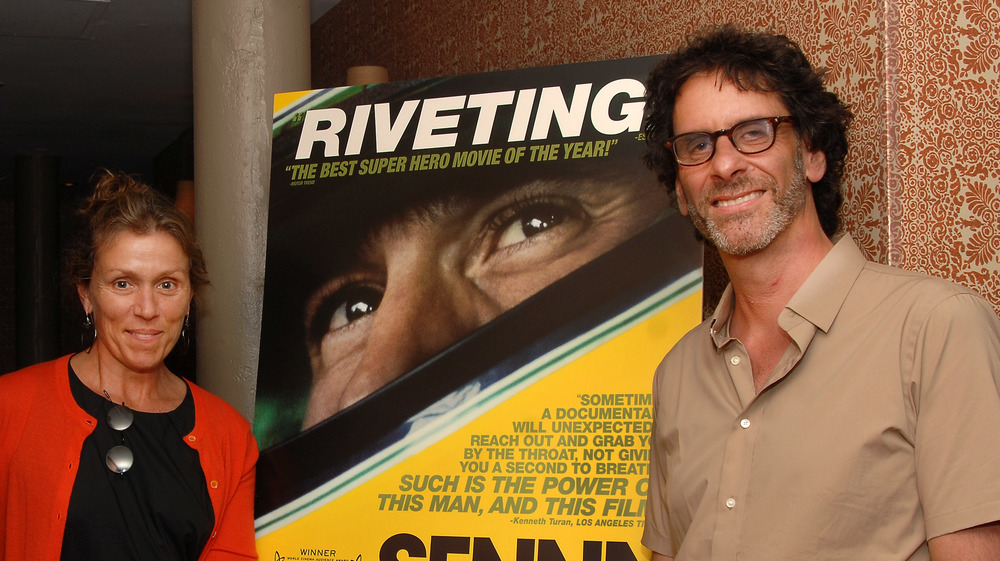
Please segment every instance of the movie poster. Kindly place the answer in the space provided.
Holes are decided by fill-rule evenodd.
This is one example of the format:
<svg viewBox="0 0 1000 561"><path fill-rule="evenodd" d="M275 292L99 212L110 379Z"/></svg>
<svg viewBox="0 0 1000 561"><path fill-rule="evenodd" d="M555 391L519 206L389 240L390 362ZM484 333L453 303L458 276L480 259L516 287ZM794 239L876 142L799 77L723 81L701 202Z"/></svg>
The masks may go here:
<svg viewBox="0 0 1000 561"><path fill-rule="evenodd" d="M275 97L265 284L254 432L262 448L257 481L256 526L260 559L334 561L469 558L475 561L636 561L650 557L639 541L644 520L653 370L666 351L701 318L701 251L689 222L671 209L666 190L642 163L643 86L655 56L580 64L281 94Z"/></svg>

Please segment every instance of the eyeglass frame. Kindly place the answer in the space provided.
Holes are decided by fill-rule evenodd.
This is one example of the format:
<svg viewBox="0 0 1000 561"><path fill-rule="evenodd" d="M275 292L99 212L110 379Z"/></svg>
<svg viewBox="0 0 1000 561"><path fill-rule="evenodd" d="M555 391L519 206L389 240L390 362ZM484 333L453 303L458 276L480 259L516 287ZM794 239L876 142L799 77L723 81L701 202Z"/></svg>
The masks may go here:
<svg viewBox="0 0 1000 561"><path fill-rule="evenodd" d="M721 129L714 132L700 131L693 131L672 136L662 143L674 156L675 161L681 166L690 167L701 165L711 160L716 153L718 139L723 136L727 137L734 148L742 154L749 155L761 153L771 148L776 143L779 125L786 122L793 122L795 117L785 116L759 117L745 120L737 123L725 129ZM771 142L765 147L758 150L748 151L742 150L733 139L733 132L740 127L758 121L768 122L772 130ZM695 163L682 163L676 151L676 140L687 135L702 135L707 136L712 145L712 150L705 160Z"/></svg>

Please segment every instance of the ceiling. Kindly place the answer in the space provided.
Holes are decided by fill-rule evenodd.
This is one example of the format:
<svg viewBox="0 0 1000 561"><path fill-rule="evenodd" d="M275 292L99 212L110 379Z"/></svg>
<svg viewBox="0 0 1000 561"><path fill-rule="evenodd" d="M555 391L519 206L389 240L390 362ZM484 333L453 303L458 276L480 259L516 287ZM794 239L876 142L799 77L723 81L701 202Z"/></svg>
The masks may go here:
<svg viewBox="0 0 1000 561"><path fill-rule="evenodd" d="M13 192L14 163L17 155L45 154L57 157L61 183L86 183L95 170L104 167L146 175L152 172L153 159L192 126L191 0L0 0L0 194ZM325 13L340 0L310 0L311 22Z"/></svg>

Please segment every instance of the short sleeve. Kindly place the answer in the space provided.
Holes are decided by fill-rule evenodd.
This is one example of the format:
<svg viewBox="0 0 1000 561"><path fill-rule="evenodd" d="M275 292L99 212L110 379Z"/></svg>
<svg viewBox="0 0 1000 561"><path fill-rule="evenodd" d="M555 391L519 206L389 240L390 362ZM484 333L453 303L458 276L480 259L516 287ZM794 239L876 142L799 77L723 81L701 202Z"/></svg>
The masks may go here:
<svg viewBox="0 0 1000 561"><path fill-rule="evenodd" d="M912 387L916 416L915 449L917 469L917 482L928 538L990 522L1000 520L1000 354L1000 321L990 305L976 294L962 293L946 298L932 308L915 333Z"/></svg>
<svg viewBox="0 0 1000 561"><path fill-rule="evenodd" d="M659 405L659 380L662 370L662 366L657 370L654 380L652 398L654 418L650 437L649 474L649 484L647 492L647 500L645 524L641 540L642 544L651 550L669 556L674 556L674 550L669 530L669 517L667 511L666 494L667 482L666 465L663 461L665 452L662 448L661 440L658 436L656 419L658 418Z"/></svg>

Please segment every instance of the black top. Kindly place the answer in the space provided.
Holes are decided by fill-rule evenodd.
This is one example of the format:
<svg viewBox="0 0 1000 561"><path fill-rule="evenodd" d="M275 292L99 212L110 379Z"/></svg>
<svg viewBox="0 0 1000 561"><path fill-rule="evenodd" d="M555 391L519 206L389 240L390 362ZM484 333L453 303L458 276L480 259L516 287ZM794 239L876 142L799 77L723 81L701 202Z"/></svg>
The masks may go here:
<svg viewBox="0 0 1000 561"><path fill-rule="evenodd" d="M79 468L69 504L61 557L63 561L104 559L127 560L196 560L204 549L214 525L214 514L198 452L185 444L182 438L193 429L195 421L194 403L189 387L181 406L168 413L148 413L133 411L134 421L123 431L115 431L107 424L107 413L115 405L85 386L70 366L69 371L71 391L79 406L98 420L93 433L84 440ZM111 447L124 443L134 455L134 464L122 475L108 469L105 458Z"/></svg>

